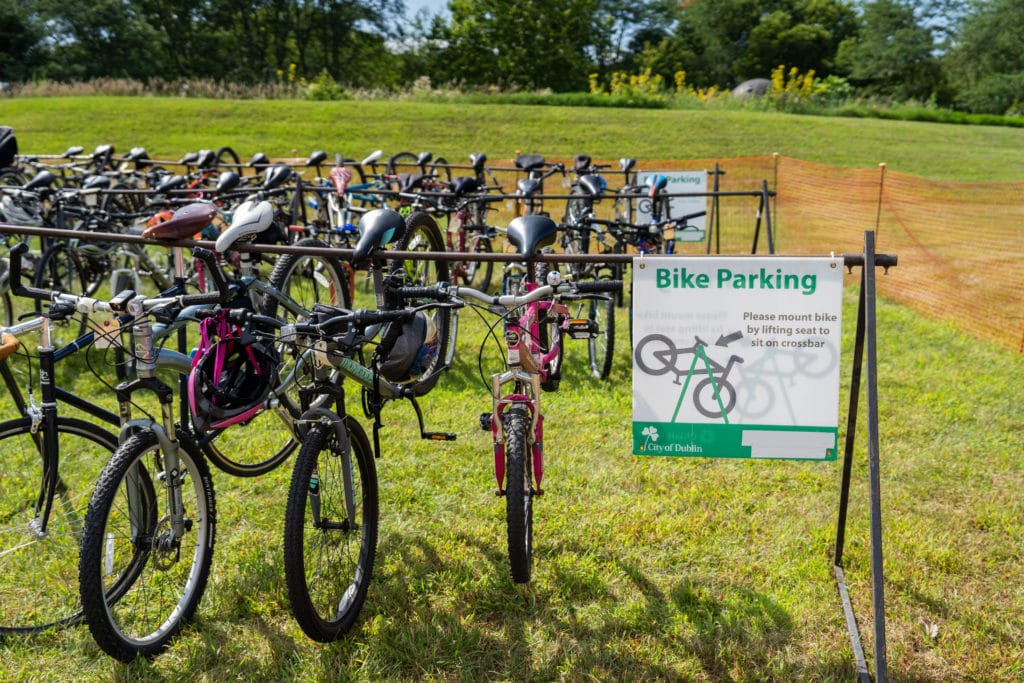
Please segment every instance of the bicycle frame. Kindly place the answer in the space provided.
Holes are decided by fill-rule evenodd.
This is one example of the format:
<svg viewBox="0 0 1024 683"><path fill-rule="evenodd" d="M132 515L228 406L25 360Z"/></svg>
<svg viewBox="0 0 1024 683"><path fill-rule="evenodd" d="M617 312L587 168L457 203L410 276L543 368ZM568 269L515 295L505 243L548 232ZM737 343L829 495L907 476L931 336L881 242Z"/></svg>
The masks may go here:
<svg viewBox="0 0 1024 683"><path fill-rule="evenodd" d="M562 319L568 316L568 307L560 302L548 300L537 300L526 304L523 316L505 324L505 341L509 370L491 376L492 409L490 424L494 446L495 477L498 485L498 495L504 495L505 439L501 418L508 407L517 404L525 405L531 413L532 461L537 496L542 494L541 482L543 475L543 415L541 407L541 384L548 376L551 362L560 354L563 334L561 321L546 350L539 345L541 316L554 314ZM524 284L527 294L539 286L531 279ZM503 394L503 387L512 386L511 392Z"/></svg>

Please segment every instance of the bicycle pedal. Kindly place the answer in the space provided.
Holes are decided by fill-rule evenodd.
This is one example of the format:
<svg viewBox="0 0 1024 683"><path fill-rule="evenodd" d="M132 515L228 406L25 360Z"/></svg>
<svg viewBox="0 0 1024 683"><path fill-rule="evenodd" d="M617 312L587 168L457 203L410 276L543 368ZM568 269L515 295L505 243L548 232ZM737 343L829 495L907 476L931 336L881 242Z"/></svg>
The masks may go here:
<svg viewBox="0 0 1024 683"><path fill-rule="evenodd" d="M587 319L569 319L566 324L565 332L573 339L589 339L597 336L599 332L598 324L594 321Z"/></svg>
<svg viewBox="0 0 1024 683"><path fill-rule="evenodd" d="M456 440L456 434L443 432L421 432L421 438L430 440L441 441L452 441Z"/></svg>

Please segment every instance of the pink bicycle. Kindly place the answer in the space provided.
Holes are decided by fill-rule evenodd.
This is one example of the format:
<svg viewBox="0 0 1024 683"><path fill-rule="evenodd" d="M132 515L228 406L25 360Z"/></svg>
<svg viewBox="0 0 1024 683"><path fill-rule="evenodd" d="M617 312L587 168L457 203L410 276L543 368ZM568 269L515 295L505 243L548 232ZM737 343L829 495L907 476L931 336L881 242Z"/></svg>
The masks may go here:
<svg viewBox="0 0 1024 683"><path fill-rule="evenodd" d="M492 433L495 476L498 486L497 495L505 497L509 561L513 582L529 583L532 566L533 499L542 494L544 440L543 435L544 418L541 405L542 392L555 390L559 386L564 337L588 339L599 334L596 322L588 318L571 318L567 301L610 297L621 290L621 281L606 280L574 282L532 260L540 249L555 243L558 226L549 218L538 214L514 218L508 225L507 239L526 263L526 274L515 291L496 296L467 287L452 286L445 283L423 288L402 288L401 296L430 296L464 306L469 298L484 305L504 323L505 369L490 376L491 410L480 417L480 427Z"/></svg>

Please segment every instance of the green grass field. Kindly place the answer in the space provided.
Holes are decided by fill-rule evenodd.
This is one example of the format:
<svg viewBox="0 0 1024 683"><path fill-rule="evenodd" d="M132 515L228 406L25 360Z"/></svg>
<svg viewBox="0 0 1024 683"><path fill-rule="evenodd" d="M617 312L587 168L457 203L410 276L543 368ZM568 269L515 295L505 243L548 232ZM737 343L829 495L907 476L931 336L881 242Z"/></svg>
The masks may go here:
<svg viewBox="0 0 1024 683"><path fill-rule="evenodd" d="M318 148L361 159L377 148L389 155L401 151L430 151L453 162L468 163L469 153L485 152L491 160L510 159L518 151L565 159L583 151L596 159L612 160L627 156L642 160L716 159L776 154L843 167L872 168L885 161L890 171L963 182L1019 180L1024 172L1020 151L1024 146L1024 129L728 111L660 110L459 104L383 101L237 101L155 98L92 97L0 99L0 124L14 127L23 153L59 153L75 143L88 149L109 142L122 152L141 144L157 159L179 159L185 152L230 145L244 158L261 151L271 156L305 157Z"/></svg>
<svg viewBox="0 0 1024 683"><path fill-rule="evenodd" d="M216 472L220 533L211 581L194 623L159 659L123 666L103 656L83 627L0 643L0 680L596 680L817 681L853 679L853 658L831 569L840 481L840 463L758 462L634 457L630 445L631 395L629 353L620 346L609 382L585 376L583 343L571 344L561 391L546 397L546 494L536 501L534 582L523 590L508 579L502 500L494 496L490 438L477 427L477 416L490 407L475 366L484 326L467 311L456 366L423 402L429 429L456 432L455 443L421 442L408 404L387 406L381 460L381 541L369 600L355 631L334 645L308 641L289 616L282 571L282 523L291 463L259 479L235 479ZM879 306L880 446L889 675L899 681L1017 681L1024 678L1024 524L1021 391L1024 357L965 336L883 300ZM431 149L452 159L482 149L495 158L520 149L564 157L585 149L596 157L689 158L778 152L838 165L872 166L881 159L903 172L960 180L1017 178L1022 131L730 113L720 132L712 133L717 113L622 111L344 102L331 104L89 99L32 101L2 100L1 122L15 127L24 151L59 151L71 144L147 145L156 156L229 143L242 153L305 154L310 150ZM866 428L859 423L845 566L870 662L872 626ZM844 305L843 411L845 411L857 294L848 288ZM626 315L618 316L617 340L629 339ZM61 377L88 376L80 362ZM653 136L672 140L659 148Z"/></svg>

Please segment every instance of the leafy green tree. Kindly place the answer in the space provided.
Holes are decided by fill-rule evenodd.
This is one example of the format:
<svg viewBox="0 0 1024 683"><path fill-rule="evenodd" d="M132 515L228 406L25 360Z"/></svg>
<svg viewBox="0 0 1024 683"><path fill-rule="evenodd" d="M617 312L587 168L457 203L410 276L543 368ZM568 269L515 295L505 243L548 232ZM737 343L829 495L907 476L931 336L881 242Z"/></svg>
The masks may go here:
<svg viewBox="0 0 1024 683"><path fill-rule="evenodd" d="M1024 111L1024 4L1017 0L993 0L985 3L975 3L964 19L957 43L945 58L948 72L958 91L956 106L969 111L998 114L1011 113L1019 115Z"/></svg>
<svg viewBox="0 0 1024 683"><path fill-rule="evenodd" d="M451 19L445 30L436 35L438 57L446 66L443 80L457 80L470 85L499 85L504 87L549 88L558 91L584 90L594 59L596 46L603 44L603 38L593 19L599 7L598 0L449 0Z"/></svg>
<svg viewBox="0 0 1024 683"><path fill-rule="evenodd" d="M14 82L26 80L32 76L34 70L42 65L45 55L42 45L43 33L41 26L34 22L29 11L28 3L19 0L0 6L0 82Z"/></svg>
<svg viewBox="0 0 1024 683"><path fill-rule="evenodd" d="M750 30L749 37L734 70L734 76L739 79L766 77L777 66L795 67L802 72L813 71L823 75L833 72L835 55L841 42L855 35L857 28L857 15L848 3L835 0L799 0L792 2L773 3L777 8L760 16L756 25Z"/></svg>
<svg viewBox="0 0 1024 683"><path fill-rule="evenodd" d="M919 23L911 2L898 0L874 0L864 5L859 36L843 40L836 58L837 65L862 92L894 100L912 100L945 99L946 89L943 84L941 66L936 54L936 42L932 31Z"/></svg>

